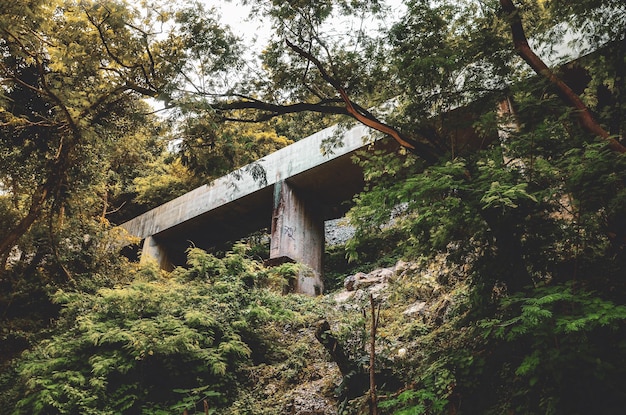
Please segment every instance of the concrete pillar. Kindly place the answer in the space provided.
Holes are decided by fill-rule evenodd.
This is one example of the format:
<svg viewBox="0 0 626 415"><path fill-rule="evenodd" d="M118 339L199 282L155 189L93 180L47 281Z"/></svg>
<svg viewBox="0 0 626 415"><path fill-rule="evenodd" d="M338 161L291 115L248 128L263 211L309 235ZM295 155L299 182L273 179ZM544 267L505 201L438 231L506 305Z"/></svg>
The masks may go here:
<svg viewBox="0 0 626 415"><path fill-rule="evenodd" d="M499 102L497 109L497 113L499 118L507 120L503 123L498 124L498 135L501 141L504 142L508 141L510 137L512 131L517 131L519 128L510 98L508 97Z"/></svg>
<svg viewBox="0 0 626 415"><path fill-rule="evenodd" d="M524 170L525 166L521 159L513 159L507 156L507 152L510 139L511 133L519 130L519 125L516 118L516 115L509 97L507 97L498 104L497 113L499 118L505 120L505 121L498 124L498 136L500 140L500 144L503 150L503 159L504 163L510 166L516 166Z"/></svg>
<svg viewBox="0 0 626 415"><path fill-rule="evenodd" d="M166 250L164 246L160 245L156 239L152 236L147 236L144 241L141 252L140 263L144 263L151 260L156 261L161 269L168 271L172 271L173 267Z"/></svg>
<svg viewBox="0 0 626 415"><path fill-rule="evenodd" d="M320 295L323 291L323 282L322 278L324 246L324 222L320 212L316 210L315 204L302 198L286 181L279 181L274 186L274 199L271 228L270 261L275 262L293 261L304 264L311 268L313 272L307 273L302 273L298 277L295 288L295 292L311 295Z"/></svg>

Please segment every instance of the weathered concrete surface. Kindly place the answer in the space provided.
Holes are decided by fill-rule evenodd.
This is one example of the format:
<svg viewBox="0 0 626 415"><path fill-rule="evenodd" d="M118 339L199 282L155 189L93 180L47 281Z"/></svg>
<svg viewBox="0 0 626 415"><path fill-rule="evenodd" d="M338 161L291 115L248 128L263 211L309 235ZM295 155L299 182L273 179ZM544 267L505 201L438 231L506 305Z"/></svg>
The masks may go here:
<svg viewBox="0 0 626 415"><path fill-rule="evenodd" d="M152 260L156 261L160 268L169 271L173 269L173 265L169 257L167 250L162 246L158 242L154 236L147 236L144 240L142 247L142 254L140 259L140 263L143 263Z"/></svg>
<svg viewBox="0 0 626 415"><path fill-rule="evenodd" d="M356 150L364 146L363 140L367 135L367 127L357 126L344 133L342 141L344 145L332 154L323 155L321 151L322 141L332 135L337 127L331 127L277 151L256 162L265 172L265 182L253 178L247 171L251 170L251 166L247 166L190 192L141 215L121 225L131 234L142 238L159 233L200 216L215 209L237 201L241 204L246 203L246 198L283 180L289 179L296 183L300 180L295 176L314 169L320 185L325 187L325 178L339 178L339 185L345 176L355 173L355 168L350 173L341 170L348 167L344 163L326 166L330 161L342 161ZM335 194L344 193L336 185L326 190L333 199ZM331 169L323 174L319 169ZM311 181L311 178L303 177L302 181ZM347 183L352 180L343 180Z"/></svg>
<svg viewBox="0 0 626 415"><path fill-rule="evenodd" d="M319 296L323 291L323 282L321 272L323 265L324 243L324 221L314 200L307 199L307 195L299 192L286 182L282 181L274 184L274 207L273 211L270 238L270 261L281 262L285 259L293 259L310 267L314 271L310 273L303 272L298 277L294 287L296 292Z"/></svg>

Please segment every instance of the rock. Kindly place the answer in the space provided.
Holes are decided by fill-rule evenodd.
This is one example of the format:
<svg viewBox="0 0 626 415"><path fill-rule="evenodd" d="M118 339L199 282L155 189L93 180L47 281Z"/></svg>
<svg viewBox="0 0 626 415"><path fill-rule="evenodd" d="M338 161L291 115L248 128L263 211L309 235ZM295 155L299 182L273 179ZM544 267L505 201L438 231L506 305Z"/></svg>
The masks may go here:
<svg viewBox="0 0 626 415"><path fill-rule="evenodd" d="M351 276L346 277L344 281L344 286L345 290L349 291L353 291L355 289L354 286L356 282L356 278L355 275L351 275Z"/></svg>
<svg viewBox="0 0 626 415"><path fill-rule="evenodd" d="M326 397L323 391L323 380L319 380L299 386L296 390L292 391L290 401L285 409L285 413L297 415L333 415L337 414L336 403Z"/></svg>
<svg viewBox="0 0 626 415"><path fill-rule="evenodd" d="M382 268L378 268L371 271L367 274L366 278L377 278L380 274L382 270Z"/></svg>
<svg viewBox="0 0 626 415"><path fill-rule="evenodd" d="M386 282L393 277L395 273L393 269L389 268L384 268L380 270L379 275L383 282Z"/></svg>
<svg viewBox="0 0 626 415"><path fill-rule="evenodd" d="M368 274L366 278L370 279L373 278L377 278L385 281L394 276L394 272L393 268L381 268L372 271Z"/></svg>
<svg viewBox="0 0 626 415"><path fill-rule="evenodd" d="M355 228L349 224L345 218L339 218L341 219L330 220L325 222L325 241L328 246L341 245L354 236L355 232Z"/></svg>
<svg viewBox="0 0 626 415"><path fill-rule="evenodd" d="M360 279L356 281L354 285L354 289L363 289L382 282L380 277L372 277L368 275L364 278Z"/></svg>
<svg viewBox="0 0 626 415"><path fill-rule="evenodd" d="M353 296L353 301L355 304L359 304L368 299L369 295L366 290L363 290L361 289L356 291L354 297Z"/></svg>
<svg viewBox="0 0 626 415"><path fill-rule="evenodd" d="M362 272L359 272L351 276L348 276L344 281L344 288L348 291L352 291L356 289L357 289L358 284L359 280L363 279L369 275Z"/></svg>
<svg viewBox="0 0 626 415"><path fill-rule="evenodd" d="M335 294L333 297L334 301L338 304L341 304L346 302L350 300L354 295L354 291L343 291L345 292L340 292Z"/></svg>
<svg viewBox="0 0 626 415"><path fill-rule="evenodd" d="M400 274L404 271L410 268L411 264L402 260L399 260L395 265L393 268L394 273L396 274Z"/></svg>
<svg viewBox="0 0 626 415"><path fill-rule="evenodd" d="M388 288L388 284L385 282L382 283L373 285L369 288L369 293L373 295L374 299L385 298L384 295L385 290Z"/></svg>
<svg viewBox="0 0 626 415"><path fill-rule="evenodd" d="M427 304L425 301L417 301L404 311L403 314L407 316L423 315Z"/></svg>

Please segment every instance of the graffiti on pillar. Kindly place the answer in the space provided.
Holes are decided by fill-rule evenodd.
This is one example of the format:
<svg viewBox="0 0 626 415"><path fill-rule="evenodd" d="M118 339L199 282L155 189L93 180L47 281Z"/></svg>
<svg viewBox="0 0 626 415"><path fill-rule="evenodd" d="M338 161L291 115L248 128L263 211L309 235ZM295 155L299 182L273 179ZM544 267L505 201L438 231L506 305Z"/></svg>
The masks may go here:
<svg viewBox="0 0 626 415"><path fill-rule="evenodd" d="M288 226L284 226L283 229L283 233L288 237L291 239L295 239L294 236L295 232L295 228Z"/></svg>

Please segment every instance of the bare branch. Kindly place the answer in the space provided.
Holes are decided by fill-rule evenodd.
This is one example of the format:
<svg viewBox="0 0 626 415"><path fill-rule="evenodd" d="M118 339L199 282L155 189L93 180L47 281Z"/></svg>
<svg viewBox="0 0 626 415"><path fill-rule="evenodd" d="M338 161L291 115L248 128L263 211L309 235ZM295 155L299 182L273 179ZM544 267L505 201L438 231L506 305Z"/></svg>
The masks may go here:
<svg viewBox="0 0 626 415"><path fill-rule="evenodd" d="M425 145L404 135L394 128L377 119L377 118L367 111L363 112L360 111L361 107L356 106L350 99L347 93L338 80L330 76L320 61L314 56L291 42L286 40L288 46L302 57L313 63L318 69L323 79L331 85L338 92L345 104L347 113L358 121L367 126L390 136L402 146L411 150L418 154L425 159L431 161L435 161L437 157L432 149Z"/></svg>
<svg viewBox="0 0 626 415"><path fill-rule="evenodd" d="M350 115L344 106L329 105L325 102L313 103L306 103L302 102L293 104L282 105L265 102L257 100L249 100L245 100L212 104L213 110L222 111L252 109L261 111L272 114L272 118L276 116L307 111L326 114L345 115Z"/></svg>

